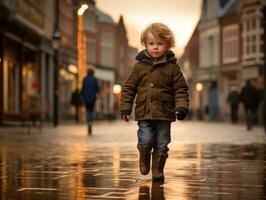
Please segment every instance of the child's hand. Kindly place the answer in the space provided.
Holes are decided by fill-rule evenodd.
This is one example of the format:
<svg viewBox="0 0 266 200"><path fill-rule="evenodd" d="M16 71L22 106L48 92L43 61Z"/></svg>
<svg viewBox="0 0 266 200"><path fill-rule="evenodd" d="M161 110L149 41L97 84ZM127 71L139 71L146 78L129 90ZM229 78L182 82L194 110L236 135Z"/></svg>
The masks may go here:
<svg viewBox="0 0 266 200"><path fill-rule="evenodd" d="M187 109L183 108L178 108L176 112L175 113L177 119L180 120L184 120L186 117L188 113Z"/></svg>
<svg viewBox="0 0 266 200"><path fill-rule="evenodd" d="M130 121L129 120L128 115L121 115L122 120L124 120L126 122Z"/></svg>
<svg viewBox="0 0 266 200"><path fill-rule="evenodd" d="M121 119L125 121L126 122L130 121L129 120L130 111L121 111Z"/></svg>

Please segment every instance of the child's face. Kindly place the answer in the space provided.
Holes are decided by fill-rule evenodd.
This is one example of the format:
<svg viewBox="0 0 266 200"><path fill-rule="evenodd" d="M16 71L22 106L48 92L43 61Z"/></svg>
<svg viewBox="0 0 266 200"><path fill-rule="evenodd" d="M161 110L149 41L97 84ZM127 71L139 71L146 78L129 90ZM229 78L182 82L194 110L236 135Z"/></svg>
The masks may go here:
<svg viewBox="0 0 266 200"><path fill-rule="evenodd" d="M151 56L154 58L156 58L160 57L169 49L166 41L162 40L156 38L149 32L147 36L147 40L146 47L149 54Z"/></svg>

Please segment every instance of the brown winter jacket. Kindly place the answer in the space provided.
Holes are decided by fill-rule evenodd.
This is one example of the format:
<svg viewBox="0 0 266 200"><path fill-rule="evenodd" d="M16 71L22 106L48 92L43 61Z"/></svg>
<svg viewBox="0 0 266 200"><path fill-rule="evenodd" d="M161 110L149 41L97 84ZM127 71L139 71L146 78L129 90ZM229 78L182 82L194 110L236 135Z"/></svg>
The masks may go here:
<svg viewBox="0 0 266 200"><path fill-rule="evenodd" d="M120 106L120 111L131 113L133 102L136 94L137 96L136 100L135 117L135 121L146 120L159 120L174 121L176 120L175 111L180 109L184 109L188 111L189 107L188 91L188 87L179 66L176 63L176 59L174 53L171 51L166 52L164 56L157 60L152 59L144 49L138 54L136 58L138 61L135 65L126 81L124 83L122 87Z"/></svg>

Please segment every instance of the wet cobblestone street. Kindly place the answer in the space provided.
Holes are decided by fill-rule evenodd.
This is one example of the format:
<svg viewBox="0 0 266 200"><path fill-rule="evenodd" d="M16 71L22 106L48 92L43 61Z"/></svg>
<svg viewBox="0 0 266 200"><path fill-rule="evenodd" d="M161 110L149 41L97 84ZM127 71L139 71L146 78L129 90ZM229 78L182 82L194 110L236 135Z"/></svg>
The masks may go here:
<svg viewBox="0 0 266 200"><path fill-rule="evenodd" d="M151 174L144 176L140 175L138 168L138 157L136 145L136 126L133 122L129 124L115 122L113 123L99 123L95 125L93 135L87 137L85 125L63 125L55 129L48 127L44 128L41 133L37 128L28 133L22 128L15 128L11 129L5 128L0 128L0 199L5 200L19 199L23 200L72 199L110 199L147 200L151 199L158 200L195 200L210 199L229 200L245 199L260 200L266 198L265 182L266 183L265 138L262 128L256 128L251 132L246 132L244 126L236 126L224 124L204 124L197 122L175 123L172 128L172 141L170 145L169 158L166 163L165 172L165 184L151 183Z"/></svg>

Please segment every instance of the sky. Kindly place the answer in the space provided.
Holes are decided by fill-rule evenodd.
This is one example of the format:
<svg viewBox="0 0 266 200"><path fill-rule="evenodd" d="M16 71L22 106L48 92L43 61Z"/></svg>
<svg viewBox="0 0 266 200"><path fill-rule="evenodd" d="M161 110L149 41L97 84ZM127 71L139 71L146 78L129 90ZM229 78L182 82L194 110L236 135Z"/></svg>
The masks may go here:
<svg viewBox="0 0 266 200"><path fill-rule="evenodd" d="M172 30L175 35L176 39L176 48L174 49L175 53L179 56L183 53L184 48L186 44L190 38L197 23L200 17L201 0L96 0L96 5L99 9L108 14L113 18L115 22L118 22L120 15L123 15L125 25L127 30L129 42L130 46L136 47L140 50L142 48L140 44L140 38L141 32L145 27L151 23L156 22L160 22L164 23Z"/></svg>

